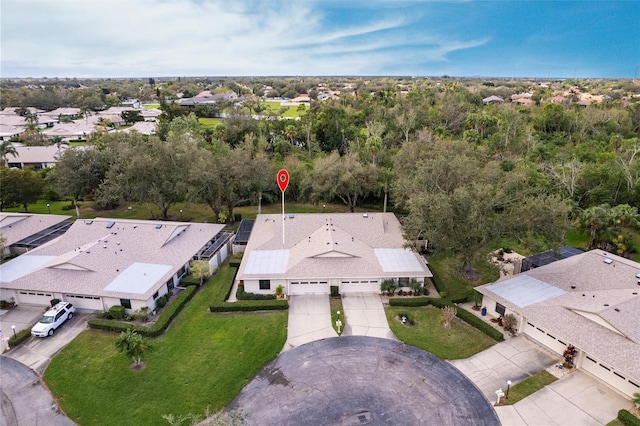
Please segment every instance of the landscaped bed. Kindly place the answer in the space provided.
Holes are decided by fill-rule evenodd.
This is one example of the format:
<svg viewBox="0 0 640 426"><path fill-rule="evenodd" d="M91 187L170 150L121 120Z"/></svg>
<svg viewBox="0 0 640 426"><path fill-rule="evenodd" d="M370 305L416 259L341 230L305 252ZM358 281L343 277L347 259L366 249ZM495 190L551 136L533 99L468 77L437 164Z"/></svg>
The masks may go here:
<svg viewBox="0 0 640 426"><path fill-rule="evenodd" d="M466 358L492 346L497 342L481 332L456 318L451 328L444 328L442 324L442 314L440 309L430 306L425 307L389 307L385 309L390 328L399 339L405 343L422 349L442 359L459 359ZM402 314L407 315L407 321L403 324L399 319Z"/></svg>
<svg viewBox="0 0 640 426"><path fill-rule="evenodd" d="M265 364L276 357L286 341L287 312L235 313L215 314L208 312L209 304L222 292L226 292L236 270L225 264L194 297L161 337L148 340L154 349L144 355L145 370L133 371L128 367L132 360L117 351L114 345L116 334L98 331L84 331L54 358L44 375L44 379L66 414L79 424L86 425L116 424L121 425L164 424L163 415L203 414L207 407L214 413L224 407Z"/></svg>

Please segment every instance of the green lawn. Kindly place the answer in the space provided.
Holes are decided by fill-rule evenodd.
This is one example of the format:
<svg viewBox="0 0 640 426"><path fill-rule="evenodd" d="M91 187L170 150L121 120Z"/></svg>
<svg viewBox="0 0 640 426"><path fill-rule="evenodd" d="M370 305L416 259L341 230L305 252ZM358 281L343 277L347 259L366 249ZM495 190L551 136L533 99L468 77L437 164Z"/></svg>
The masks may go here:
<svg viewBox="0 0 640 426"><path fill-rule="evenodd" d="M144 104L143 107L143 109L158 109L160 108L160 104Z"/></svg>
<svg viewBox="0 0 640 426"><path fill-rule="evenodd" d="M296 118L300 116L300 111L298 110L298 106L287 106L285 111L282 117ZM267 101L263 103L265 103L270 110L276 112L280 111L281 107L280 102L276 101ZM301 109L305 112L308 108L304 105Z"/></svg>
<svg viewBox="0 0 640 426"><path fill-rule="evenodd" d="M198 118L199 123L204 127L206 128L210 128L214 129L218 125L224 123L224 119L222 118Z"/></svg>
<svg viewBox="0 0 640 426"><path fill-rule="evenodd" d="M473 265L481 274L480 280L476 282L467 281L462 275L462 270L463 262L461 258L455 257L448 253L440 253L434 256L428 256L429 268L432 272L434 276L434 281L439 291L445 291L447 299L456 300L463 299L471 295L473 288L479 285L495 281L499 278L499 269L494 265L492 265L483 259L474 260Z"/></svg>
<svg viewBox="0 0 640 426"><path fill-rule="evenodd" d="M433 306L412 308L404 307L387 307L385 311L391 329L402 342L422 349L442 359L460 359L469 357L490 347L497 342L476 329L456 318L452 327L446 330L441 324L441 310ZM405 326L395 318L405 313L409 320L416 321L414 326Z"/></svg>
<svg viewBox="0 0 640 426"><path fill-rule="evenodd" d="M225 264L219 271L185 308L163 336L149 340L154 349L143 357L146 367L143 371L132 371L129 367L131 360L114 349L115 334L96 331L84 331L54 358L44 374L44 379L65 413L80 425L117 425L166 424L162 414L184 415L201 414L209 407L212 413L218 411L231 401L261 367L277 356L286 341L287 312L277 312L242 314L211 314L206 310L212 301L227 291L229 281L233 279L235 269Z"/></svg>
<svg viewBox="0 0 640 426"><path fill-rule="evenodd" d="M557 380L557 378L544 370L510 387L508 399L502 398L499 405L512 405Z"/></svg>

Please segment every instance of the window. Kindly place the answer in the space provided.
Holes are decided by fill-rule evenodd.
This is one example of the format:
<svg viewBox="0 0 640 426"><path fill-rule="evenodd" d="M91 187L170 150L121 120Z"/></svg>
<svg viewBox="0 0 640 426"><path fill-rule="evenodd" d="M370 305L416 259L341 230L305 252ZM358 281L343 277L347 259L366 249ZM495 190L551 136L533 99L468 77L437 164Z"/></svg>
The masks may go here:
<svg viewBox="0 0 640 426"><path fill-rule="evenodd" d="M496 302L496 304L495 311L499 314L503 316L505 315L505 310L506 310L505 306L501 305L501 304Z"/></svg>
<svg viewBox="0 0 640 426"><path fill-rule="evenodd" d="M172 278L168 280L166 284L167 284L167 290L170 291L174 289L175 285L173 279L174 278Z"/></svg>
<svg viewBox="0 0 640 426"><path fill-rule="evenodd" d="M153 298L154 300L158 298L159 294L159 292L157 291L153 294Z"/></svg>
<svg viewBox="0 0 640 426"><path fill-rule="evenodd" d="M120 299L120 305L127 309L131 309L131 300L129 299Z"/></svg>
<svg viewBox="0 0 640 426"><path fill-rule="evenodd" d="M259 289L262 290L270 290L270 280L259 280Z"/></svg>

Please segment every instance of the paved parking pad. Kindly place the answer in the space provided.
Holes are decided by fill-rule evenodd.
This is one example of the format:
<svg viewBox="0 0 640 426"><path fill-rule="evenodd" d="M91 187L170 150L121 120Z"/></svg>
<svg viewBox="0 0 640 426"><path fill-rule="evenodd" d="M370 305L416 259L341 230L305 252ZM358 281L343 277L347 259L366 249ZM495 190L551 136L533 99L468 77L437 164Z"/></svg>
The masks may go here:
<svg viewBox="0 0 640 426"><path fill-rule="evenodd" d="M379 294L375 293L354 293L343 293L342 300L346 324L342 336L348 336L352 335L384 338L394 340L398 340L389 327L382 302Z"/></svg>
<svg viewBox="0 0 640 426"><path fill-rule="evenodd" d="M278 424L283 425L402 425L432 424L443 425L500 425L498 418L491 405L478 389L458 369L426 352L393 340L355 336L343 337L336 339L326 339L306 344L283 353L259 372L228 407L228 411L241 410L249 415L248 425Z"/></svg>
<svg viewBox="0 0 640 426"><path fill-rule="evenodd" d="M289 307L287 337L283 351L314 341L338 336L331 323L331 319L329 295L294 295L289 297Z"/></svg>

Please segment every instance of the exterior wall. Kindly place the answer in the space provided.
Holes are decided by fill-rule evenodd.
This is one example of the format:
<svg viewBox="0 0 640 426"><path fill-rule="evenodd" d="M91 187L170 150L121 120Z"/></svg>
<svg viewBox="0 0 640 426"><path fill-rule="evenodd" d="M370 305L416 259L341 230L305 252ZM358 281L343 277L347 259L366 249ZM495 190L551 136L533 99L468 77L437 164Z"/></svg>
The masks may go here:
<svg viewBox="0 0 640 426"><path fill-rule="evenodd" d="M550 332L541 328L530 322L525 321L522 328L524 333L542 345L546 347L555 353L561 356L566 348L570 343Z"/></svg>
<svg viewBox="0 0 640 426"><path fill-rule="evenodd" d="M260 290L259 285L259 280L244 280L244 286L245 292L253 293L258 294L274 294L276 289L279 285L283 285L286 293L287 291L287 283L285 279L271 279L270 282L270 290Z"/></svg>
<svg viewBox="0 0 640 426"><path fill-rule="evenodd" d="M232 246L232 240L230 240L219 249L215 256L210 259L209 262L211 273L215 270L234 252Z"/></svg>
<svg viewBox="0 0 640 426"><path fill-rule="evenodd" d="M617 371L611 366L588 354L581 353L576 364L578 367L611 386L620 392L632 398L633 393L640 392L640 380L631 378L622 372Z"/></svg>

